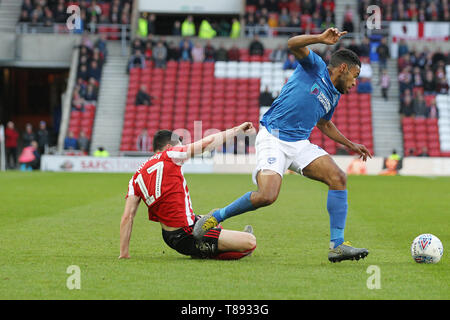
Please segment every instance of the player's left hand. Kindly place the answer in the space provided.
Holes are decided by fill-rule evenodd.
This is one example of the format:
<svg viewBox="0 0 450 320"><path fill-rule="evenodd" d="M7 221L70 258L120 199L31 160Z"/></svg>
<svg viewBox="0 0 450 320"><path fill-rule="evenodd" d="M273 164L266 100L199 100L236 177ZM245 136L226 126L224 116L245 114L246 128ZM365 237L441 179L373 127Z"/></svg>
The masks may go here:
<svg viewBox="0 0 450 320"><path fill-rule="evenodd" d="M360 144L353 143L350 147L350 149L360 155L360 159L364 160L362 161L367 161L367 158L372 158L372 154L370 152L364 145Z"/></svg>
<svg viewBox="0 0 450 320"><path fill-rule="evenodd" d="M241 131L243 131L245 133L250 133L254 131L255 131L255 129L252 123L253 122L245 122L238 126L238 130Z"/></svg>

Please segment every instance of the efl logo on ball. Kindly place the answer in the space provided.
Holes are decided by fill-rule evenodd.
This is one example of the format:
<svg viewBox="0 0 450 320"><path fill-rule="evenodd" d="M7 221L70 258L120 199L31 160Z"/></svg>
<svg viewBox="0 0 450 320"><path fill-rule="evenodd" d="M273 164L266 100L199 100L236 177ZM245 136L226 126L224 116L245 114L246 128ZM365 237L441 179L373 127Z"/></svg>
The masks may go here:
<svg viewBox="0 0 450 320"><path fill-rule="evenodd" d="M411 254L414 260L418 263L438 263L443 255L443 247L442 243L439 238L431 234L421 234L414 239L411 246Z"/></svg>

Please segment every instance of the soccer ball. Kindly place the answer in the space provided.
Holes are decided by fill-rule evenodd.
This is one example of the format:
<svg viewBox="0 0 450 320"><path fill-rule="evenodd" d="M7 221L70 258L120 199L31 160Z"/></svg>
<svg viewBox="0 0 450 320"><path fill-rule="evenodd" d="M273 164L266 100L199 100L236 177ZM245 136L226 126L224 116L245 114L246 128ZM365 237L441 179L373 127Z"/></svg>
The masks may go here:
<svg viewBox="0 0 450 320"><path fill-rule="evenodd" d="M439 238L431 234L421 234L414 239L411 246L411 254L414 260L418 263L432 263L434 264L439 262L443 254L443 247L442 243Z"/></svg>

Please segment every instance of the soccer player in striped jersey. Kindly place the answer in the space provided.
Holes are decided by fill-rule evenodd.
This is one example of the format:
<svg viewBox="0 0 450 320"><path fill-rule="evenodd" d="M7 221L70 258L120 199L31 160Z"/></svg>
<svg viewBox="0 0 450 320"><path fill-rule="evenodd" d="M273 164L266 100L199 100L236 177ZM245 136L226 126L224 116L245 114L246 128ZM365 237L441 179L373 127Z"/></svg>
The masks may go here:
<svg viewBox="0 0 450 320"><path fill-rule="evenodd" d="M241 133L247 133L254 130L252 123L246 122L236 127L211 135L188 145L182 145L180 137L172 132L167 130L158 131L155 135L153 141L153 149L156 153L140 166L129 182L125 207L120 226L120 258L129 258L129 246L134 218L141 200L148 206L148 214L149 220L159 222L162 228L162 236L167 245L179 253L197 258L210 258L228 260L239 259L251 254L256 247L256 239L253 234L251 226L247 226L243 232L222 229L220 225L210 230L197 240L192 235L193 226L199 218L194 212L186 181L182 172L182 166L186 160L195 155L222 145L226 141Z"/></svg>

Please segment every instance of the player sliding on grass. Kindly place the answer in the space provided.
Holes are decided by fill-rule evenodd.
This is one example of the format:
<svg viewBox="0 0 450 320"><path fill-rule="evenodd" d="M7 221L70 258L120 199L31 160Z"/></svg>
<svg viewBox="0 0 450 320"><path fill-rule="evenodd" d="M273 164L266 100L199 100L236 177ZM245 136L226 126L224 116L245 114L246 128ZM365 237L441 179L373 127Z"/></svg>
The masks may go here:
<svg viewBox="0 0 450 320"><path fill-rule="evenodd" d="M288 168L309 178L323 182L329 187L327 202L327 209L329 213L331 237L328 258L331 262L364 258L368 253L367 249L353 248L348 242L344 242L344 231L348 207L347 198L346 175L336 164L326 151L310 143L308 139L315 125L327 136L358 154L365 161L372 156L365 146L352 142L340 133L331 120L341 94L347 93L355 84L360 71L361 62L354 52L344 49L334 52L328 67L321 58L306 46L314 44L335 45L346 32L340 32L335 28L330 28L319 35L302 35L293 37L288 40L288 47L298 60L299 65L282 89L279 96L262 118L261 125L256 141L257 165L253 175L253 181L258 187L257 191L247 193L226 207L214 210L200 219L194 228L194 237L199 238L222 221L228 218L272 204L277 199L281 186L283 174Z"/></svg>
<svg viewBox="0 0 450 320"><path fill-rule="evenodd" d="M120 258L129 258L129 246L134 218L141 200L147 205L150 220L160 222L162 229L162 236L167 245L181 254L189 255L195 258L210 258L226 260L242 258L251 254L256 247L256 240L252 232L251 226L247 226L243 232L226 230L217 225L203 234L199 241L195 240L192 235L192 229L198 219L193 210L187 185L182 172L181 167L186 160L195 155L222 145L226 141L241 133L249 132L254 130L252 123L246 122L236 127L207 137L194 143L183 146L179 136L168 130L162 130L156 133L153 140L153 147L156 154L147 160L136 172L129 182L128 190L125 207L120 226Z"/></svg>

